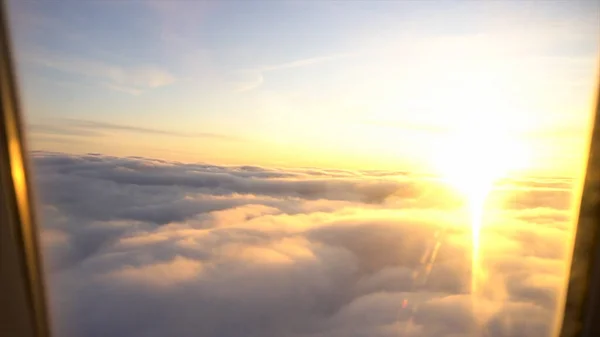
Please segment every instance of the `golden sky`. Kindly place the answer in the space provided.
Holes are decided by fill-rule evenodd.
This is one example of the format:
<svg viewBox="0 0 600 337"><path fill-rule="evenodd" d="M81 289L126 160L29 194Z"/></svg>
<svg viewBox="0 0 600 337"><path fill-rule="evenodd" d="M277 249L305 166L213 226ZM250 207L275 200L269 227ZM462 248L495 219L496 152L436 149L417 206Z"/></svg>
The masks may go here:
<svg viewBox="0 0 600 337"><path fill-rule="evenodd" d="M353 169L436 170L459 157L509 170L532 169L553 174L571 174L579 169L584 159L598 70L600 9L592 2L469 2L443 3L406 1L374 4L313 2L276 4L269 2L237 7L223 2L210 5L179 2L159 5L155 3L42 5L12 3L13 18L34 18L37 25L25 26L14 20L14 39L17 51L23 95L33 149L76 153L97 152L116 155L134 155L185 161L278 166L310 166ZM85 25L79 18L91 17Z"/></svg>

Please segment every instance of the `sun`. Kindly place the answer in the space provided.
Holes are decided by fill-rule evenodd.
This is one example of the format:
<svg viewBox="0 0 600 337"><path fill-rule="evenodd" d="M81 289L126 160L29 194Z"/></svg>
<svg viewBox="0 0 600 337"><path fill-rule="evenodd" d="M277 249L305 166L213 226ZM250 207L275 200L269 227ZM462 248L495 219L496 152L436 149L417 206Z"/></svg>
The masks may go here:
<svg viewBox="0 0 600 337"><path fill-rule="evenodd" d="M481 233L486 206L486 202L490 193L499 179L510 175L512 171L518 170L527 165L526 147L508 134L497 124L493 126L483 122L471 124L471 127L457 128L443 138L439 153L434 155L438 170L444 182L451 186L465 198L470 220L471 232L472 256L471 291L474 295L478 293L480 277L482 272L481 260Z"/></svg>
<svg viewBox="0 0 600 337"><path fill-rule="evenodd" d="M480 277L482 273L481 258L481 233L485 209L494 205L487 205L488 197L498 180L511 175L515 172L526 168L529 164L528 145L513 132L514 128L509 121L502 117L509 115L488 105L482 99L490 97L482 92L480 88L473 87L470 91L477 98L472 98L466 103L461 104L454 114L455 118L445 134L440 136L439 145L436 152L432 154L436 169L444 181L462 195L466 202L471 230L472 257L471 292L477 295L479 288ZM489 99L488 103L495 100Z"/></svg>

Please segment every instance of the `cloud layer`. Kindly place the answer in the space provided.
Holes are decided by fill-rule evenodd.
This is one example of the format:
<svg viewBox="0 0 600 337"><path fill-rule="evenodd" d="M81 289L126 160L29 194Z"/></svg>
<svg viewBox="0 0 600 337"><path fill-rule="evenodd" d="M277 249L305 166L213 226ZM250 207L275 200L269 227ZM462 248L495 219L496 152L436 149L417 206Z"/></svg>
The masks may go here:
<svg viewBox="0 0 600 337"><path fill-rule="evenodd" d="M305 169L271 169L253 166L229 167L205 164L187 164L135 157L120 158L94 154L78 156L35 151L33 158L43 223L43 239L55 332L60 336L219 336L295 337L412 336L427 337L450 336L550 336L565 269L572 181L563 179L516 179L504 181L491 196L482 236L482 270L477 273L481 286L477 296L471 296L471 234L462 198L431 177L413 175L402 172Z"/></svg>

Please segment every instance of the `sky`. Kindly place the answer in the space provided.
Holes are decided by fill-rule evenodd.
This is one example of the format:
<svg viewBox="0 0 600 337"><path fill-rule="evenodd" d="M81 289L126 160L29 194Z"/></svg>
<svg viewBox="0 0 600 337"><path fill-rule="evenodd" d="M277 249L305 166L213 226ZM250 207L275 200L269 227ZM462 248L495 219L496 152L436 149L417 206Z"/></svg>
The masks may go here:
<svg viewBox="0 0 600 337"><path fill-rule="evenodd" d="M296 167L360 168L435 171L439 154L457 151L447 141L461 134L463 143L486 134L491 140L481 146L514 143L507 151L521 149L528 162L515 166L571 175L583 162L598 70L600 6L594 1L527 1L523 2L425 1L303 1L59 1L51 2L11 1L13 40L32 149L77 153L95 152L114 155L133 155L182 161ZM486 150L475 150L459 156L478 156Z"/></svg>

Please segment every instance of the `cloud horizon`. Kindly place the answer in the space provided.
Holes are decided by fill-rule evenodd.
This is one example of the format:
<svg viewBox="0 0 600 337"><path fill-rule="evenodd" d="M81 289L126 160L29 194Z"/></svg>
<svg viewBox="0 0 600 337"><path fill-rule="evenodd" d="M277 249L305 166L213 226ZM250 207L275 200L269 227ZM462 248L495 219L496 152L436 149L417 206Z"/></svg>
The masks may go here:
<svg viewBox="0 0 600 337"><path fill-rule="evenodd" d="M483 286L475 304L471 291L470 230L460 196L434 180L408 173L302 169L273 169L256 166L223 166L208 164L188 164L143 158L34 152L32 156L35 182L39 190L45 263L55 332L61 336L264 336L268 337L401 336L427 337L444 336L550 336L566 269L567 244L563 238L571 231L570 203L573 180L554 178L529 178L506 180L490 199L501 206L491 210L482 232Z"/></svg>

